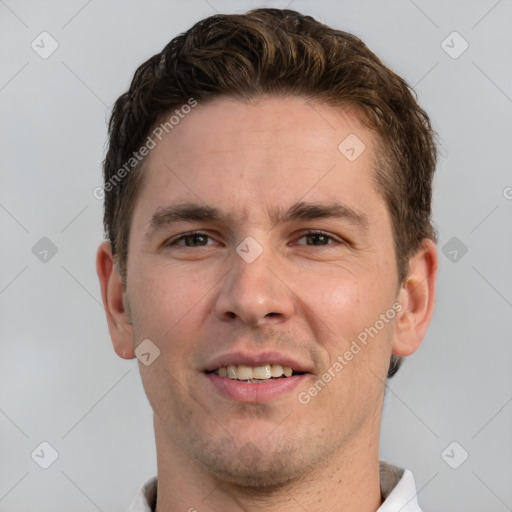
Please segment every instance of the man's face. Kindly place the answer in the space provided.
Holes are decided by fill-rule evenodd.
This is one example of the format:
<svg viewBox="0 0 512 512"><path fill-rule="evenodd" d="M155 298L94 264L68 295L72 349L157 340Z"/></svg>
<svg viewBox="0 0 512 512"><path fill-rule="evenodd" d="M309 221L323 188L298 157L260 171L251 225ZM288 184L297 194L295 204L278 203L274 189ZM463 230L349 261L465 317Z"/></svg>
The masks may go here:
<svg viewBox="0 0 512 512"><path fill-rule="evenodd" d="M375 190L372 167L376 137L350 113L297 98L271 98L247 104L226 98L198 106L151 151L146 164L144 183L134 209L129 243L125 300L132 321L136 346L147 338L162 352L150 366L140 365L143 383L155 415L155 427L174 456L193 461L213 474L235 482L268 485L280 483L311 471L315 464L322 462L378 432L384 388L395 325L389 313L383 327L348 358L344 356L358 336L388 312L397 298L398 288L391 220L384 200ZM295 375L256 382L234 380L213 371L233 364L255 367L278 365L291 367ZM175 207L187 203L216 210L221 219L205 218L183 219L171 214ZM349 140L340 151L337 146L353 133L367 148L354 160L361 148ZM338 205L338 215L322 216L307 203L326 208ZM235 366L239 376L246 379L249 370ZM260 368L252 373L256 381L267 371ZM318 380L316 393L308 391Z"/></svg>

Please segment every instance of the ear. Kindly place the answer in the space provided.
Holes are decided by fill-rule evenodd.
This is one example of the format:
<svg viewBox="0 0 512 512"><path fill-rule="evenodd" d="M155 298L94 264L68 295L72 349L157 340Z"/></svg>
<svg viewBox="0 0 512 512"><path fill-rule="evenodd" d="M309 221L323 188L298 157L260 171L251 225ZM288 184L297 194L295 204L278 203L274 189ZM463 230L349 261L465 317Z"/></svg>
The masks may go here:
<svg viewBox="0 0 512 512"><path fill-rule="evenodd" d="M415 352L419 347L424 337L433 314L435 301L435 290L438 265L438 258L436 246L431 240L425 240L421 248L409 261L409 272L399 294L399 301L402 307L397 317L395 333L392 345L392 353L398 356L407 356Z"/></svg>
<svg viewBox="0 0 512 512"><path fill-rule="evenodd" d="M104 242L98 247L96 262L96 268L101 288L102 298L107 319L110 335L115 352L122 358L127 359L132 359L135 357L134 350L133 331L129 313L126 308L124 300L124 287L122 278L116 265L112 254L112 250L110 242Z"/></svg>

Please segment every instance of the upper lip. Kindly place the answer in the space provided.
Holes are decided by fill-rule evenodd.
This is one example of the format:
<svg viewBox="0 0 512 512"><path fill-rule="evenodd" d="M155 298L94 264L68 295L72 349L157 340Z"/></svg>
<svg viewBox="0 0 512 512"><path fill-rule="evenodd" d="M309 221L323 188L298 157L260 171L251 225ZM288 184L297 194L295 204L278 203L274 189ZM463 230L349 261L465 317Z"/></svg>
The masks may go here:
<svg viewBox="0 0 512 512"><path fill-rule="evenodd" d="M269 351L261 352L240 351L222 354L211 361L205 368L205 372L213 371L221 367L226 367L230 365L245 365L253 367L261 366L267 364L278 364L284 367L286 366L297 372L310 372L307 365L300 362L294 358L278 352Z"/></svg>

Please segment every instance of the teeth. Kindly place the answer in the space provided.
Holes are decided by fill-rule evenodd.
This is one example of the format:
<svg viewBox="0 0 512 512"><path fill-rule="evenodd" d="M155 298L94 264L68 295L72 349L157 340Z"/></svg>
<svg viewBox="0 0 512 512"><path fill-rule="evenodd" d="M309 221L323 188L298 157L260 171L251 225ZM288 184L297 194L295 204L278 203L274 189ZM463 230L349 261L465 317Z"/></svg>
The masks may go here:
<svg viewBox="0 0 512 512"><path fill-rule="evenodd" d="M220 376L235 380L251 381L249 382L268 380L272 378L278 378L283 376L288 377L292 376L293 372L292 368L276 364L267 364L256 367L252 367L245 365L230 365L226 367L220 367L214 372Z"/></svg>
<svg viewBox="0 0 512 512"><path fill-rule="evenodd" d="M252 378L255 379L262 379L260 380L272 378L271 377L271 369L270 365L263 365L265 366L260 366L253 368L252 369Z"/></svg>
<svg viewBox="0 0 512 512"><path fill-rule="evenodd" d="M239 380L249 380L253 378L253 370L251 367L243 365L238 365L236 369L236 378Z"/></svg>
<svg viewBox="0 0 512 512"><path fill-rule="evenodd" d="M283 373L283 367L280 365L271 365L271 376L274 377L280 377Z"/></svg>
<svg viewBox="0 0 512 512"><path fill-rule="evenodd" d="M226 370L227 370L227 377L231 379L237 379L236 366L234 365L229 365Z"/></svg>

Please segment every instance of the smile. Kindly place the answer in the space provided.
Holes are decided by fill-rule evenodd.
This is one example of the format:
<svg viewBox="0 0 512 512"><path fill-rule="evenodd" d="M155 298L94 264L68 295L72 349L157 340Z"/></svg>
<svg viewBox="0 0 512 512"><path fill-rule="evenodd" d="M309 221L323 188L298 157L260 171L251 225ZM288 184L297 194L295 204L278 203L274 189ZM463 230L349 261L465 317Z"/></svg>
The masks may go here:
<svg viewBox="0 0 512 512"><path fill-rule="evenodd" d="M294 372L291 367L268 363L268 364L259 365L254 367L242 364L238 365L231 364L231 365L220 367L213 371L216 375L233 380L245 381L252 383L260 383L274 379L278 379L284 377L289 377L303 373L304 372Z"/></svg>

